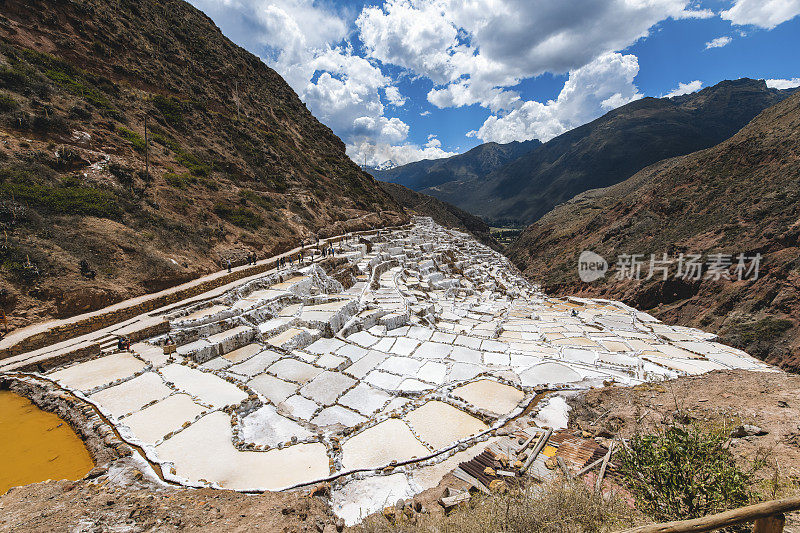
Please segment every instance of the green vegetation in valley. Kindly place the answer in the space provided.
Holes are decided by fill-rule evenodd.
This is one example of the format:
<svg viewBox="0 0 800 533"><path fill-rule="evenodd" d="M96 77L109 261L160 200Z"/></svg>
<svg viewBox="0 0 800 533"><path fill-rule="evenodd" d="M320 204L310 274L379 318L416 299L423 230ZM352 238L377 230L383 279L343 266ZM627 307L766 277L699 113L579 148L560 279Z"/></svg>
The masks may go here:
<svg viewBox="0 0 800 533"><path fill-rule="evenodd" d="M490 233L493 238L504 247L511 245L520 235L524 229L523 227L490 227Z"/></svg>

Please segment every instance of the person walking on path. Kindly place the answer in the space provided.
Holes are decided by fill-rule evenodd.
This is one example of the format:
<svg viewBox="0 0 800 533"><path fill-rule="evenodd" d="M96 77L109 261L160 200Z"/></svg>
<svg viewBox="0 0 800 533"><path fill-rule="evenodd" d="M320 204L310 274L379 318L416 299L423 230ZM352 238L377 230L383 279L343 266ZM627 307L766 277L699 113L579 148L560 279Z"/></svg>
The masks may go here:
<svg viewBox="0 0 800 533"><path fill-rule="evenodd" d="M232 272L232 267L230 259L228 259L227 262L227 269L228 273Z"/></svg>

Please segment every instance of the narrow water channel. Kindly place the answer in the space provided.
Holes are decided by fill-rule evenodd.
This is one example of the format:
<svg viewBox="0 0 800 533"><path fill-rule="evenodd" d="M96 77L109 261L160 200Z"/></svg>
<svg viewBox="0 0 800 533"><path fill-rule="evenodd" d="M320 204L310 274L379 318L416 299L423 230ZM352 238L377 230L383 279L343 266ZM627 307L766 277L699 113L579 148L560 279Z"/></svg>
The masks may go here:
<svg viewBox="0 0 800 533"><path fill-rule="evenodd" d="M10 487L44 481L48 479L80 479L94 466L91 457L80 438L76 435L69 425L54 414L41 410L27 399L9 391L0 390L0 495L4 494Z"/></svg>

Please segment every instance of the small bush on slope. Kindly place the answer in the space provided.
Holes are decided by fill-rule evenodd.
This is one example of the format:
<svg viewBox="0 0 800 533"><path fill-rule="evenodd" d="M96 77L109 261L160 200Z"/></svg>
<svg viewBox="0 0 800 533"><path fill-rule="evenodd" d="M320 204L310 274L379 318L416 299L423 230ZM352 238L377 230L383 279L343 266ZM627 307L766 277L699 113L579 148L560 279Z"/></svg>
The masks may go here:
<svg viewBox="0 0 800 533"><path fill-rule="evenodd" d="M730 427L724 426L705 428L694 425L672 424L660 433L634 436L617 456L617 463L626 483L636 496L638 505L642 511L657 520L692 519L753 503L757 496L752 490L755 470L764 465L761 461L754 461L750 470L746 471L737 465L729 448L730 440Z"/></svg>

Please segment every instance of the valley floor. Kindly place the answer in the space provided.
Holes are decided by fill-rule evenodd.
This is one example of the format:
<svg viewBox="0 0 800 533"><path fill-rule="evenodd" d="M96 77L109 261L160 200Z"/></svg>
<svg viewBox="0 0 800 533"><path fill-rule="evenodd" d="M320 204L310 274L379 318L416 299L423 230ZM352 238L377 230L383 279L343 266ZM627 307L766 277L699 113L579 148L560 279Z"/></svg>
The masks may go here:
<svg viewBox="0 0 800 533"><path fill-rule="evenodd" d="M48 529L51 520L69 520L68 530L108 530L111 524L130 524L129 530L157 530L173 527L233 530L255 524L267 530L324 530L325 524L352 525L400 499L421 501L429 512L441 512L436 502L445 484L456 483L450 473L492 446L507 454L549 427L558 430L568 426L566 397L573 404L573 424L583 424L581 416L603 423L581 428L591 436L557 430L549 446L522 469L542 480L556 475L547 465L562 443L565 451L582 438L590 454L569 459L576 469L584 468L623 425L625 410L599 411L596 407L616 395L647 393L650 403L631 412L645 424L663 410L677 410L688 393L675 393L671 403L658 396L675 390L672 380L708 380L720 387L716 395L699 382L694 389L710 396L698 404L733 399L725 414L739 423L764 424L752 416L786 417L796 395L788 391L785 406L773 412L738 390L747 382L754 390L791 378L698 329L670 326L619 302L578 298L549 298L519 275L506 259L465 234L446 230L423 217L412 225L336 245L340 277L314 263L273 269L143 315L160 327L145 329L128 350L106 346L101 353L74 355L49 348L7 359L3 378L17 391L67 420L84 439L99 468L78 483L47 483L15 489L0 500L0 527ZM257 495L235 494L226 489L248 492L277 491ZM790 427L784 419L768 436ZM800 384L786 381L783 389L793 392ZM788 452L795 434L780 441ZM556 391L548 401L540 403L544 391Z"/></svg>

